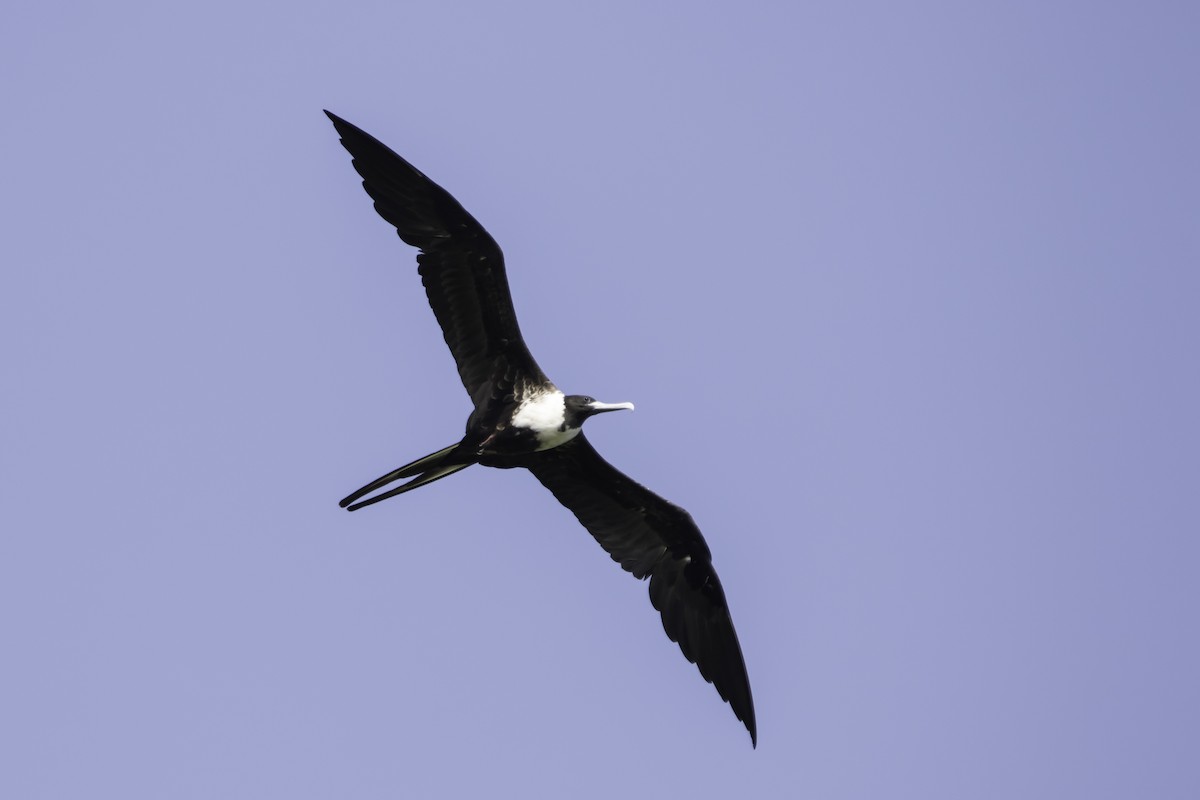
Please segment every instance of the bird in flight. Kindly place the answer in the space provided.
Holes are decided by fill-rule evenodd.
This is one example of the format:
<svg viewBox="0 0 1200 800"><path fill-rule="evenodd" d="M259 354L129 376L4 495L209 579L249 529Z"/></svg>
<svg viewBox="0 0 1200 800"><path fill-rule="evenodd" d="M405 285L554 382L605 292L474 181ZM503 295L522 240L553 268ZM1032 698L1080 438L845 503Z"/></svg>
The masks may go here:
<svg viewBox="0 0 1200 800"><path fill-rule="evenodd" d="M347 496L339 504L352 511L428 484L474 465L528 469L579 521L621 567L639 579L649 578L649 594L667 633L744 724L756 746L756 721L747 673L722 586L712 565L710 550L688 512L651 492L607 463L582 434L582 424L593 415L632 408L632 403L603 403L584 395L564 395L539 368L521 336L508 286L502 252L492 237L452 196L384 144L352 124L326 111L379 213L408 245L418 248L418 270L429 301L474 407L461 441L394 470ZM382 492L378 491L402 479L406 482Z"/></svg>

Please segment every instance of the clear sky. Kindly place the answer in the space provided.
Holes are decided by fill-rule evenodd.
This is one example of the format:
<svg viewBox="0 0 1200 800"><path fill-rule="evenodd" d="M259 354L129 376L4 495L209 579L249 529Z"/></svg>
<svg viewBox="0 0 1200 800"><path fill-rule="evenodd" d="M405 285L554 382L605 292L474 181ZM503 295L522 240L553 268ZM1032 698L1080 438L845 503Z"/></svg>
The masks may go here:
<svg viewBox="0 0 1200 800"><path fill-rule="evenodd" d="M1200 790L1200 655L1196 618L1200 564L1200 7L1193 3L578 3L332 2L86 3L15 1L0 10L3 400L0 407L0 795L6 798L785 797L814 798L1194 798ZM664 635L646 595L528 473L479 468L350 516L336 500L382 472L458 440L469 406L420 287L413 252L374 214L323 107L375 134L452 192L501 242L525 336L541 365L562 388L638 407L590 422L590 440L617 466L692 512L712 548L745 652L758 712L760 748Z"/></svg>

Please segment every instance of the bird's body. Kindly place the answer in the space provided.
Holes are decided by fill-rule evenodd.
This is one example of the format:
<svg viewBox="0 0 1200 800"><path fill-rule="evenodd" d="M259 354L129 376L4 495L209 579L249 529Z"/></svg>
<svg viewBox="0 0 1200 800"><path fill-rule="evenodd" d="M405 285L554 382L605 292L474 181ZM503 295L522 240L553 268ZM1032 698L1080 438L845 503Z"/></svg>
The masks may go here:
<svg viewBox="0 0 1200 800"><path fill-rule="evenodd" d="M530 355L518 328L499 246L451 196L382 143L327 111L381 216L394 226L403 241L419 248L419 271L429 300L474 406L461 441L388 473L340 501L351 511L431 483L475 464L500 468L526 467L566 506L618 564L638 578L649 578L652 604L660 611L666 633L730 704L756 744L756 723L747 675L724 595L706 543L687 512L656 495L613 468L598 455L581 431L585 420L599 413L634 408L631 403L603 404L585 395L566 395L547 378ZM371 494L399 480L407 481L398 487Z"/></svg>

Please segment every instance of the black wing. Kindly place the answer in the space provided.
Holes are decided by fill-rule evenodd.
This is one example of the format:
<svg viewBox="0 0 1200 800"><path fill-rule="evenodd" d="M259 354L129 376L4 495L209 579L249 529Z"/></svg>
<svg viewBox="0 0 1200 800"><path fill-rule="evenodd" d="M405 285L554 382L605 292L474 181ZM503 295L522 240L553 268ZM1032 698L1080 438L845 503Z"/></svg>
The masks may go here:
<svg viewBox="0 0 1200 800"><path fill-rule="evenodd" d="M703 677L712 684L747 728L756 746L756 723L747 672L721 584L711 564L711 553L688 512L651 492L606 463L581 433L568 443L530 457L525 465L578 519L615 561L640 580L650 576L649 592L652 603L661 614L666 635L678 644L686 658L697 665Z"/></svg>
<svg viewBox="0 0 1200 800"><path fill-rule="evenodd" d="M377 212L395 228L403 241L422 250L418 257L419 270L430 304L441 327L465 388L478 406L480 399L479 390L495 380L543 382L547 380L526 348L519 329L508 286L502 252L492 237L452 196L384 144L358 128L326 110L349 153Z"/></svg>

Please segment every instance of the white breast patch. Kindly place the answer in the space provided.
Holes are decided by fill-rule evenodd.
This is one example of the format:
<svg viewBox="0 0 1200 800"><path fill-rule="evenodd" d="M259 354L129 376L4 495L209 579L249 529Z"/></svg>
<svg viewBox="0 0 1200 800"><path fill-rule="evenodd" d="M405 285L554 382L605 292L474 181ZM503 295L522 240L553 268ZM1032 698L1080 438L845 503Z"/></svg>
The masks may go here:
<svg viewBox="0 0 1200 800"><path fill-rule="evenodd" d="M537 450L546 450L562 444L575 437L579 432L580 428L570 428L561 431L565 418L565 395L559 390L539 395L521 404L513 418L512 425L516 427L532 430L536 435L538 442Z"/></svg>

